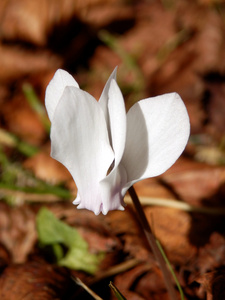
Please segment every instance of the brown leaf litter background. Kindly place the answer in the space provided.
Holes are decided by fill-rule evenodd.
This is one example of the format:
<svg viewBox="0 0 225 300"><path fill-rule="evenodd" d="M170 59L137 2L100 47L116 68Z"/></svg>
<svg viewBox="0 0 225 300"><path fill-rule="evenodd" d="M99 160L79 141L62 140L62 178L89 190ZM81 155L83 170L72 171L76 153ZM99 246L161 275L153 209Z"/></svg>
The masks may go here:
<svg viewBox="0 0 225 300"><path fill-rule="evenodd" d="M65 168L49 157L50 145L49 137L37 114L29 105L23 92L23 86L28 83L32 86L43 104L46 86L58 68L64 68L72 74L82 87L98 99L109 74L118 65L118 81L125 96L127 108L142 98L175 91L181 95L187 107L191 122L191 137L185 152L172 168L162 175L136 184L137 194L145 199L166 199L167 203L174 200L197 207L199 211L192 212L177 208L158 205L145 205L145 212L174 269L184 291L186 299L225 299L225 239L224 235L225 159L225 5L222 0L152 0L129 1L123 0L42 0L38 1L20 0L2 0L0 4L0 122L1 128L13 134L23 141L38 147L38 153L28 158L18 153L17 149L1 145L8 157L32 172L36 177L53 184L63 183L74 195L77 189ZM161 273L146 242L131 204L127 205L125 212L114 211L105 216L96 216L91 212L78 210L69 202L50 195L44 196L0 189L0 300L17 299L92 299L88 294L78 287L71 277L76 275L104 299L115 299L108 287L110 279L128 300L146 299L163 300L169 299ZM86 240L92 253L103 251L107 254L95 276L54 266L43 254L38 245L35 223L36 214L42 205L47 206L56 216L77 229ZM5 199L9 194L17 200L12 206ZM200 211L207 206L207 213ZM220 208L220 213L214 209Z"/></svg>

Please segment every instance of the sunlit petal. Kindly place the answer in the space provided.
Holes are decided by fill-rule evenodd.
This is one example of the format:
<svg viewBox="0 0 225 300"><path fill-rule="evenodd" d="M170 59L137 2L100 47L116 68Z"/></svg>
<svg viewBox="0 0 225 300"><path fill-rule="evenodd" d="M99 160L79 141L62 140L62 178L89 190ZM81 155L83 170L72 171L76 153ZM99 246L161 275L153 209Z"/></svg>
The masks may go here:
<svg viewBox="0 0 225 300"><path fill-rule="evenodd" d="M109 91L112 79L116 80L117 71L117 67L116 67L110 76L106 83L102 93L99 100L99 104L101 107L104 113L107 126L109 132L109 116L108 109Z"/></svg>
<svg viewBox="0 0 225 300"><path fill-rule="evenodd" d="M58 70L57 70L53 78L50 82L46 90L45 101L45 103L48 114L50 121L52 121L55 109L63 93L66 86L73 86L79 88L79 86L73 77L67 72L61 69L60 69Z"/></svg>
<svg viewBox="0 0 225 300"><path fill-rule="evenodd" d="M107 177L101 181L102 190L103 196L103 213L107 213L109 210L122 209L123 205L121 190L122 186L126 183L127 179L126 172L122 165L118 166L120 162L123 155L125 145L126 137L126 113L124 101L122 94L115 80L112 78L110 85L108 93L108 109L109 123L110 137L111 143L114 153L115 159L110 171Z"/></svg>
<svg viewBox="0 0 225 300"><path fill-rule="evenodd" d="M110 135L113 151L114 149L115 157L115 166L116 168L121 159L124 151L126 138L126 111L123 97L121 92L115 80L113 79L112 79L109 90L108 97L109 98L108 103L109 126L110 128Z"/></svg>
<svg viewBox="0 0 225 300"><path fill-rule="evenodd" d="M136 182L143 179L160 175L173 165L183 151L189 137L190 129L189 118L184 104L179 95L175 93L171 93L156 97L143 100L135 104L129 111L127 115L127 136L125 149L122 163L127 172L128 182L126 189Z"/></svg>
<svg viewBox="0 0 225 300"><path fill-rule="evenodd" d="M75 180L78 190L79 196L76 203L80 203L78 208L85 208L93 211L97 214L102 210L102 204L101 193L99 189L99 181L105 177L108 169L114 159L114 155L109 142L106 124L103 112L97 101L89 94L75 87L66 87L60 100L56 108L52 122L51 136L52 144L52 157L56 159L66 166Z"/></svg>
<svg viewBox="0 0 225 300"><path fill-rule="evenodd" d="M121 192L123 187L127 182L127 179L126 172L122 165L120 165L112 171L105 179L100 182L102 202L102 213L105 214L112 210L124 210L124 208L125 204L123 200L123 196Z"/></svg>

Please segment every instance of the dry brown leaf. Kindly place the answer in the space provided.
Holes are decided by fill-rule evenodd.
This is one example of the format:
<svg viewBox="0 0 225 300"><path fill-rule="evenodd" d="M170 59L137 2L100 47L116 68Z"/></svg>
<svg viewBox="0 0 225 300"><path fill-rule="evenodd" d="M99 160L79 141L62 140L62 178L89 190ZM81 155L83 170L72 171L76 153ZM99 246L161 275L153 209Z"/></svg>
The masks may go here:
<svg viewBox="0 0 225 300"><path fill-rule="evenodd" d="M37 239L37 236L35 222L35 215L29 206L26 206L11 208L2 202L0 202L0 241L9 252L11 256L13 262L17 263L21 263L25 262L28 256L31 252Z"/></svg>
<svg viewBox="0 0 225 300"><path fill-rule="evenodd" d="M148 244L146 243L146 239L137 219L137 217L134 212L127 207L125 211L123 212L116 211L111 213L106 216L112 231L115 235L119 236L122 241L123 245L123 251L131 256L136 258L140 260L146 260L152 257Z"/></svg>
<svg viewBox="0 0 225 300"><path fill-rule="evenodd" d="M11 46L0 44L0 81L5 83L6 82L10 82L16 80L25 76L32 75L39 73L45 73L47 70L59 68L61 65L61 60L56 56L47 51L39 50L41 51L34 51L28 50L15 46Z"/></svg>
<svg viewBox="0 0 225 300"><path fill-rule="evenodd" d="M1 109L3 114L4 122L10 132L14 134L23 140L31 144L35 145L39 145L43 143L43 141L46 137L46 131L37 114L32 110L27 101L23 95L18 93L17 96L12 99L6 99L4 104Z"/></svg>
<svg viewBox="0 0 225 300"><path fill-rule="evenodd" d="M208 272L201 275L196 278L196 281L201 284L201 286L199 290L199 294L202 294L206 293L207 295L207 300L217 300L224 299L225 295L225 272L224 268L221 268L220 270Z"/></svg>
<svg viewBox="0 0 225 300"><path fill-rule="evenodd" d="M197 250L195 246L191 245L189 238L189 234L191 229L191 216L187 213L176 209L160 207L149 207L145 208L145 212L152 229L156 237L162 245L169 259L172 263L179 264L185 264L195 255Z"/></svg>
<svg viewBox="0 0 225 300"><path fill-rule="evenodd" d="M79 17L84 23L88 24L93 28L98 29L103 27L110 26L111 23L114 23L116 29L119 31L123 29L123 23L126 28L126 23L128 23L133 20L134 14L134 8L130 6L119 3L121 1L110 1L113 2L108 1L107 2L101 3L92 7L88 9L84 9L79 12L78 11Z"/></svg>
<svg viewBox="0 0 225 300"><path fill-rule="evenodd" d="M115 277L114 283L117 287L127 299L141 300L144 299L156 299L169 300L169 296L166 290L164 281L161 272L158 267L154 264L151 265L147 260L145 264L141 264L131 270L124 273L120 274Z"/></svg>
<svg viewBox="0 0 225 300"><path fill-rule="evenodd" d="M33 260L21 265L12 265L6 268L0 278L0 296L1 300L17 299L32 300L47 299L45 300L62 299L66 299L66 295L71 294L71 287L74 292L77 286L73 283L69 275L65 270L54 267L42 260Z"/></svg>
<svg viewBox="0 0 225 300"><path fill-rule="evenodd" d="M214 231L211 235L207 244L199 249L198 257L194 263L196 267L198 267L200 274L203 274L209 271L219 268L224 263L225 259L225 237L220 234Z"/></svg>
<svg viewBox="0 0 225 300"><path fill-rule="evenodd" d="M131 16L132 10L123 5L118 1L91 0L80 1L68 0L41 0L38 2L26 0L22 0L18 1L14 0L5 0L0 6L0 14L1 34L0 38L11 41L25 41L37 45L42 46L47 44L50 33L55 29L70 23L74 19L80 19L85 23L89 23L93 27L105 26L115 20L119 19L130 18Z"/></svg>
<svg viewBox="0 0 225 300"><path fill-rule="evenodd" d="M155 300L160 299L165 300L169 300L170 298L167 291L165 287L164 279L163 278L160 270L156 268L154 268L154 269L144 275L138 282L135 288L136 293L142 295L144 299L151 299ZM177 291L177 296L179 299L179 294Z"/></svg>
<svg viewBox="0 0 225 300"><path fill-rule="evenodd" d="M134 187L138 196L151 197L161 198L170 199L174 199L174 194L157 179L155 178L150 178L141 181L135 184Z"/></svg>
<svg viewBox="0 0 225 300"><path fill-rule="evenodd" d="M178 162L167 172L160 177L168 184L168 185L172 187L173 191L183 200L193 205L200 206L207 203L210 206L214 207L223 205L222 201L223 193L223 187L225 180L225 167L210 166L205 164L183 159ZM218 196L216 202L215 200L216 194Z"/></svg>
<svg viewBox="0 0 225 300"><path fill-rule="evenodd" d="M0 8L1 14L1 35L2 39L11 40L20 40L25 41L39 45L43 45L47 44L48 34L50 30L54 25L57 25L61 22L67 21L73 16L74 12L74 1L61 1L41 0L38 2L26 0L14 1L13 0L9 1L6 0L3 7Z"/></svg>
<svg viewBox="0 0 225 300"><path fill-rule="evenodd" d="M133 286L137 280L139 278L148 272L149 272L149 270L153 269L153 265L149 264L149 262L147 263L138 265L138 266L124 273L117 275L114 280L114 283L116 286L120 291L127 299L140 300L144 300L144 298L140 295L138 295L135 291L135 285L133 288Z"/></svg>
<svg viewBox="0 0 225 300"><path fill-rule="evenodd" d="M48 146L48 153L44 152L40 152L30 158L26 159L24 163L24 167L32 171L36 177L45 181L53 184L57 184L71 180L71 176L70 174L64 166L57 161L50 157L50 150Z"/></svg>

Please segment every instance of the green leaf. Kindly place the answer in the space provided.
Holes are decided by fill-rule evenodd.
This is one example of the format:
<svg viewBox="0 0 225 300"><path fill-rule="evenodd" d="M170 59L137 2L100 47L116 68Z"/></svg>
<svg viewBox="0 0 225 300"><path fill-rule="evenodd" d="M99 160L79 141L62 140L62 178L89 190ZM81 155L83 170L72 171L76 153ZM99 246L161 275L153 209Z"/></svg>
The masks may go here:
<svg viewBox="0 0 225 300"><path fill-rule="evenodd" d="M103 253L97 255L91 254L88 250L88 245L86 241L82 238L77 230L56 218L53 213L48 210L48 209L44 207L39 210L36 221L39 240L42 246L52 246L53 253L56 258L59 265L78 270L82 270L92 274L96 271L99 264L103 257ZM66 255L63 255L63 247L67 249Z"/></svg>

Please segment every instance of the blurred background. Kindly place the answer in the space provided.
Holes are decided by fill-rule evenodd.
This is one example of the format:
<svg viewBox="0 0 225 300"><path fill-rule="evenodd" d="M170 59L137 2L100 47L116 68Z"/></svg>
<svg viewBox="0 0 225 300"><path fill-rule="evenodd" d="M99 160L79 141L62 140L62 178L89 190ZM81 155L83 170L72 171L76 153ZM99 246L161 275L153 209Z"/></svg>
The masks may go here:
<svg viewBox="0 0 225 300"><path fill-rule="evenodd" d="M112 278L129 299L169 299L162 280L140 234L140 229L129 206L125 213L113 212L104 218L82 210L78 212L71 202L76 193L76 186L65 168L50 158L49 124L44 105L45 89L58 68L65 69L72 74L82 88L98 99L106 81L114 68L118 65L118 83L121 88L128 109L138 100L170 92L178 92L186 104L191 123L191 136L184 154L170 170L158 178L143 181L136 186L138 193L149 203L154 199L178 200L188 205L189 212L174 203L175 208L146 206L146 213L178 274L187 299L225 299L223 287L225 283L224 268L225 254L224 241L225 148L225 4L223 0L43 0L36 1L24 0L1 0L0 5L0 222L0 298L4 300L15 299L89 299L88 294L74 295L77 286L70 278L71 272L78 272L63 268L55 269L39 248L35 222L37 213L42 205L48 206L55 215L77 229L87 241L92 252L104 251L106 257L100 268L100 272L131 259L148 261L148 266L136 262L132 268L116 275L104 275L103 278ZM114 299L108 290L107 283L97 278L97 291L107 295L104 299ZM27 276L32 278L41 285L27 284ZM92 282L87 274L78 273L87 283ZM198 207L198 212L193 213L193 206ZM43 286L50 289L44 293Z"/></svg>

